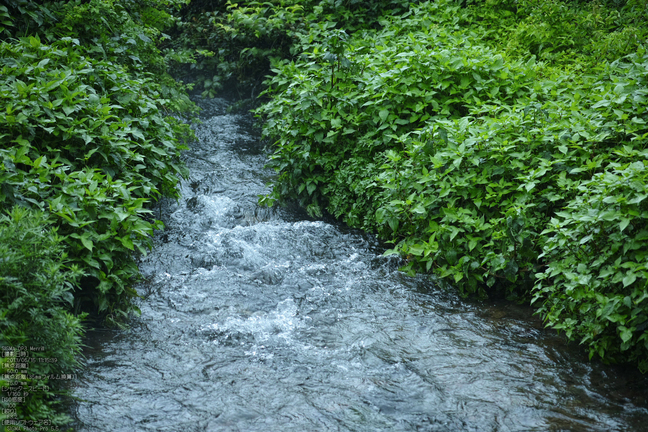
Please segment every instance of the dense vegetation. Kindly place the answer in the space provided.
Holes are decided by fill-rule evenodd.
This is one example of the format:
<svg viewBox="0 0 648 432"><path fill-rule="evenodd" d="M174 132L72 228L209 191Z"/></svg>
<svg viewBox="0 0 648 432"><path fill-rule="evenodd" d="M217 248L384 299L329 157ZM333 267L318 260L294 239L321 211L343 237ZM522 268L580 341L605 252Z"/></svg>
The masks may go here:
<svg viewBox="0 0 648 432"><path fill-rule="evenodd" d="M192 136L189 128L170 114L195 111L184 87L165 72L174 60L160 52L160 44L168 37L162 32L177 20L171 15L184 2L170 1L67 1L35 2L27 0L11 0L0 8L0 165L0 347L41 347L45 350L30 353L35 360L17 372L42 377L25 380L0 380L0 387L19 382L26 396L12 408L3 398L2 409L15 408L13 419L23 421L23 425L62 426L70 420L57 407L59 395L66 393L62 381L47 376L74 373L79 364L83 320L90 314L96 321L118 324L137 309L130 301L138 293L132 288L139 275L135 259L150 248L152 231L163 225L152 217L151 207L161 196L176 197L179 178L186 174L179 157L185 141ZM16 350L2 360L1 373L13 372L20 351ZM42 363L37 357L51 359Z"/></svg>
<svg viewBox="0 0 648 432"><path fill-rule="evenodd" d="M314 216L326 211L354 226L373 231L396 245L390 252L407 258L406 272L431 272L453 283L464 295L503 296L531 302L549 325L588 346L591 354L610 362L634 362L644 372L648 370L648 309L646 247L648 236L646 199L646 109L648 58L646 51L646 1L615 4L528 0L515 2L493 1L462 5L448 1L411 5L407 13L383 15L372 29L346 29L344 23L313 25L293 38L295 58L275 61L266 96L271 98L257 111L265 120L265 133L276 149L271 158L279 176L272 193L261 202L297 200Z"/></svg>
<svg viewBox="0 0 648 432"><path fill-rule="evenodd" d="M203 96L213 97L220 91L235 88L237 97L253 99L265 87L262 83L273 61L298 56L301 52L300 39L307 36L312 28L330 29L342 26L348 33L360 29L379 27L378 21L384 15L405 13L411 3L406 0L381 0L369 2L358 0L297 0L249 1L234 2L227 0L193 0L180 14L182 19L171 44L181 58L191 58L193 62L177 63L174 74L186 80L195 81Z"/></svg>

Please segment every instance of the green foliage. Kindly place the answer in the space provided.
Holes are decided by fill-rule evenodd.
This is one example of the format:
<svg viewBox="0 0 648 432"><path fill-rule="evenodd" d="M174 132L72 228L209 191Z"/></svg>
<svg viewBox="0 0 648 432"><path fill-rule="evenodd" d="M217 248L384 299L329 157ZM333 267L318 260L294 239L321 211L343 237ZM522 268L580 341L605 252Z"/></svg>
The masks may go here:
<svg viewBox="0 0 648 432"><path fill-rule="evenodd" d="M422 3L401 16L382 18L383 29L349 34L329 26L312 26L308 35L300 36L301 55L294 61L275 61L266 94L272 98L256 112L266 120L264 133L275 144L271 162L279 174L271 195L262 198L261 203L296 200L314 216L327 211L353 226L371 230L395 244L391 251L407 258L406 272L433 272L451 282L465 295L501 295L534 301L549 325L579 339L606 361L633 361L646 371L646 305L643 257L645 224L640 206L646 184L643 170L648 133L646 108L648 59L644 45L615 62L581 63L593 44L579 25L560 29L577 41L560 47L554 39L554 50L565 54L536 61L531 43L525 42L528 49L509 49L501 44L508 36L519 41L531 15L526 8L546 7L552 30L561 18L568 21L592 11L569 5L528 1L511 11L507 23L493 30L488 20L494 9L490 3L462 8L450 2ZM596 198L614 207L598 206L609 224L595 229L585 222ZM583 273L575 283L565 275ZM575 242L583 242L577 254L572 248ZM583 295L572 295L576 283ZM600 271L598 283L591 282Z"/></svg>
<svg viewBox="0 0 648 432"><path fill-rule="evenodd" d="M163 97L169 100L169 106L173 111L195 113L196 107L188 98L186 92L187 88L167 73L170 63L190 61L185 59L174 50L164 46L168 44L171 37L164 32L172 28L179 19L173 15L189 0L92 0L88 2L77 0L72 2L58 2L57 16L58 21L52 30L57 38L70 37L78 39L90 55L98 59L106 60L126 68L131 75L139 76L143 73L155 73L155 80Z"/></svg>
<svg viewBox="0 0 648 432"><path fill-rule="evenodd" d="M648 209L645 200L648 195L648 180L644 160L628 164L610 164L605 172L594 175L591 180L582 182L578 187L580 193L561 211L557 213L543 233L547 238L543 248L543 256L549 264L544 272L539 274L534 299L545 299L539 309L552 327L565 331L568 336L577 336L590 347L590 356L597 355L609 361L631 360L637 362L642 372L648 372L648 295L646 287L648 280L647 251L645 245L648 238ZM640 157L645 160L645 150Z"/></svg>
<svg viewBox="0 0 648 432"><path fill-rule="evenodd" d="M529 235L520 232L518 219L522 218L517 188L512 182L520 173L505 173L501 166L514 150L504 144L504 153L493 152L492 147L503 143L479 144L483 137L494 134L490 129L504 125L514 134L521 127L543 127L532 116L503 114L502 121L485 118L484 113L501 111L500 106L527 97L535 72L533 63L504 64L504 60L489 49L476 45L474 36L430 28L428 18L437 7L430 5L414 9L407 19L398 19L377 35L362 35L344 50L344 34L337 32L326 38L318 34L309 39L326 41L309 47L309 62L283 65L268 91L278 94L258 112L268 114L266 134L279 137L277 152L271 157L280 174L280 186L274 190L273 199L296 198L314 214L320 214L323 208L350 224L374 230L394 240L435 236L427 250L420 244L401 243L403 253L422 257L417 262L429 270L434 262L443 276L453 275L456 282L469 272L466 292L476 292L483 278L476 270L491 272L513 268L515 259L509 252L518 250L531 259ZM480 258L482 242L497 250L486 269ZM454 238L481 218L479 228L470 235ZM509 196L510 209L504 209L491 196ZM445 17L452 24L456 10L447 10ZM517 280L516 271L508 275L512 283ZM496 106L491 102L494 96L499 98ZM455 207L465 207L458 215ZM437 232L439 222L445 228ZM480 119L471 126L469 120Z"/></svg>
<svg viewBox="0 0 648 432"><path fill-rule="evenodd" d="M0 86L0 97L4 108L0 114L0 157L2 161L0 205L7 208L16 204L46 210L68 245L71 258L83 266L90 298L101 313L129 310L124 301L137 294L129 287L139 272L131 257L133 250L143 254L150 246L152 230L162 224L151 220L146 206L161 195L176 196L179 176L185 173L179 159L181 147L177 138L188 134L187 126L168 119L162 112L167 102L155 91L156 85L147 78L134 79L121 69L109 63L84 58L76 48L74 40L63 40L51 45L42 44L37 38L31 37L14 44L0 44L0 62L4 79Z"/></svg>
<svg viewBox="0 0 648 432"><path fill-rule="evenodd" d="M544 272L537 274L533 302L539 301L539 311L553 328L564 331L569 337L578 338L590 348L590 356L598 355L605 361L615 362L630 361L637 363L642 372L648 372L648 335L646 331L648 314L645 259L646 255L647 209L644 201L648 187L648 180L645 173L648 135L646 124L646 97L648 93L648 57L643 47L638 52L601 69L602 75L610 78L598 81L594 85L599 92L589 94L588 104L598 116L604 139L591 146L592 157L571 172L588 172L582 182L564 183L560 186L570 189L572 197L561 210L556 212L542 233L544 240L541 258L547 264ZM565 155L570 157L577 146L571 144Z"/></svg>
<svg viewBox="0 0 648 432"><path fill-rule="evenodd" d="M324 26L328 28L338 28L350 32L378 25L378 20L383 14L404 12L409 7L409 0L384 0L369 2L357 0L280 0L272 2L248 1L233 2L228 0L212 2L194 1L183 11L183 21L179 22L173 45L177 52L182 52L196 61L192 65L176 67L176 74L197 81L203 90L203 95L212 97L221 90L235 84L241 92L250 90L253 96L259 93L262 81L269 71L273 59L291 58L298 53L297 44L302 36L307 35L312 27Z"/></svg>
<svg viewBox="0 0 648 432"><path fill-rule="evenodd" d="M78 51L89 57L119 65L138 78L154 73L157 89L168 101L168 107L176 112L196 113L196 108L186 94L187 87L172 78L167 72L169 64L190 61L174 50L166 47L162 56L161 46L169 42L170 36L163 32L174 26L178 18L173 15L187 0L132 0L50 1L42 3L29 0L10 0L7 7L0 7L0 40L31 36L50 43L62 39L70 38L76 42Z"/></svg>
<svg viewBox="0 0 648 432"><path fill-rule="evenodd" d="M63 238L47 225L47 214L34 212L15 206L7 215L0 216L0 347L44 347L44 350L31 353L33 360L22 373L43 377L21 381L26 386L40 389L35 391L28 388L12 387L26 393L24 400L16 405L16 414L18 418L31 421L48 420L59 426L69 422L67 416L56 414L55 397L66 393L53 381L43 375L73 373L79 365L77 357L80 353L82 330L80 320L83 316L73 316L68 311L73 302L72 290L81 275L81 271L67 259ZM21 357L14 356L1 358L0 373L14 373L14 365L21 362ZM17 382L10 380L0 380L0 385L11 385ZM7 393L3 392L2 410L8 409L9 404L3 400ZM40 358L56 360L40 362Z"/></svg>
<svg viewBox="0 0 648 432"><path fill-rule="evenodd" d="M142 68L150 72L164 72L165 68L164 62L155 43L162 37L162 32L174 22L168 13L149 7L143 8L134 2L94 0L83 2L78 0L66 3L59 10L60 19L54 30L57 35L77 38L92 53L101 58L108 59L133 69L138 69Z"/></svg>
<svg viewBox="0 0 648 432"><path fill-rule="evenodd" d="M483 40L495 46L504 53L514 56L534 55L539 59L563 68L567 65L576 66L593 66L603 61L610 62L636 51L641 44L648 38L648 28L644 25L648 18L648 3L644 0L629 0L624 2L599 0L589 1L541 0L488 0L471 6L462 18L462 24L475 25L486 29Z"/></svg>
<svg viewBox="0 0 648 432"><path fill-rule="evenodd" d="M135 259L150 248L153 230L163 226L153 218L150 208L161 196L178 197L178 179L187 173L179 157L186 141L195 138L190 128L171 113L195 113L197 109L186 94L187 87L173 80L167 73L168 63L182 61L182 54L167 48L163 57L160 46L170 39L164 32L178 20L172 15L185 0L118 0L56 1L7 0L0 8L0 195L0 213L12 213L0 219L0 346L33 345L47 348L34 357L54 358L56 362L30 363L29 374L69 373L76 369L82 331L80 320L90 311L100 322L121 325L129 312L139 312L130 300L138 293L132 288L139 275ZM64 391L45 378L24 381L26 386L39 387L39 391L24 389L29 395L16 410L18 420L49 420L54 427L70 422L57 405ZM0 358L3 373L12 366L11 358Z"/></svg>
<svg viewBox="0 0 648 432"><path fill-rule="evenodd" d="M37 32L40 27L50 27L55 20L54 16L49 8L41 2L30 0L5 0L5 6L0 6L0 40L12 37L23 37Z"/></svg>

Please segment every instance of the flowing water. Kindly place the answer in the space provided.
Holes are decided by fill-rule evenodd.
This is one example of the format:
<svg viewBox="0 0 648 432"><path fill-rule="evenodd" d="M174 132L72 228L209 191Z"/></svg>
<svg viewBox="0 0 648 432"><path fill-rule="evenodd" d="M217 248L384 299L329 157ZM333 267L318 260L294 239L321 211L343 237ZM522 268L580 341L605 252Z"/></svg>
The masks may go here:
<svg viewBox="0 0 648 432"><path fill-rule="evenodd" d="M199 140L185 156L192 176L182 183L183 199L164 203L159 211L168 228L156 237L156 247L139 265L147 281L139 286L141 314L126 331L95 331L88 334L87 367L74 386L76 427L80 431L263 431L648 431L648 380L635 372L589 362L581 347L569 345L530 316L531 310L506 303L470 303L435 285L428 277L408 277L397 271L397 262L380 256L384 248L373 237L338 224L310 220L297 210L272 210L256 207L257 196L266 192L271 173L263 168L266 156L248 116L225 114L226 101L216 99L204 102L204 123L195 127Z"/></svg>

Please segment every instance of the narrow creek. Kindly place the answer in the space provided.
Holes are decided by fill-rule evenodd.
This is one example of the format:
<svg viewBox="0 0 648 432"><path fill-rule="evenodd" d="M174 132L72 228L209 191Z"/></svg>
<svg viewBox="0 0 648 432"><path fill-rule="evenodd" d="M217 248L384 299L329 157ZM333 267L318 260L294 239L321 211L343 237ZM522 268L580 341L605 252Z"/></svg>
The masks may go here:
<svg viewBox="0 0 648 432"><path fill-rule="evenodd" d="M184 155L192 176L182 183L182 200L162 203L161 216L167 228L156 237L156 247L139 265L146 280L137 289L146 298L139 303L143 315L131 321L129 331L93 331L89 335L85 352L87 366L72 389L78 401L73 408L77 431L415 431L639 431L648 428L648 380L636 372L589 362L580 347L569 345L530 316L528 309L507 303L468 303L423 277L410 278L397 271L397 262L380 256L384 248L371 236L330 222L309 220L299 210L258 208L257 196L269 190L265 184L272 174L262 167L267 159L249 116L226 113L227 102L221 99L203 100L203 124L195 126L199 141Z"/></svg>

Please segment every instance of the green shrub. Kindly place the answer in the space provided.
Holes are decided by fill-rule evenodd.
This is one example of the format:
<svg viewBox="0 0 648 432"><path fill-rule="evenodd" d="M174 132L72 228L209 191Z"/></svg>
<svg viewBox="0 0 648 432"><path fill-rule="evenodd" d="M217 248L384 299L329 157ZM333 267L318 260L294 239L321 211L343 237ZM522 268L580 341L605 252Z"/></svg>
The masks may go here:
<svg viewBox="0 0 648 432"><path fill-rule="evenodd" d="M606 61L610 62L636 51L648 38L648 28L644 25L648 18L648 3L644 0L630 0L621 2L614 0L575 1L565 0L487 0L482 2L472 2L461 18L461 25L478 26L486 30L482 41L513 57L534 55L539 59L560 68L571 67L591 67Z"/></svg>
<svg viewBox="0 0 648 432"><path fill-rule="evenodd" d="M77 359L81 349L82 326L80 321L84 316L73 316L69 312L73 302L73 289L82 273L67 257L63 240L47 223L47 215L40 212L32 212L16 206L7 215L0 216L0 348L15 347L14 353L18 353L18 347L43 347L44 351L30 352L33 362L28 363L28 368L18 370L25 374L43 376L39 379L13 380L0 381L0 385L24 384L17 389L25 392L25 400L16 405L17 418L32 421L47 420L58 426L69 422L68 416L56 414L56 397L66 393L55 380L49 380L45 375L53 374L74 373L79 364ZM14 370L13 364L23 358L14 356L2 358L1 374ZM9 404L3 400L0 406L4 409L9 409ZM41 358L55 361L39 362Z"/></svg>
<svg viewBox="0 0 648 432"><path fill-rule="evenodd" d="M541 258L546 264L545 270L537 275L533 302L538 301L539 311L553 328L565 331L568 337L578 339L590 348L590 356L597 355L605 361L618 362L630 360L637 363L642 372L648 372L648 334L645 329L648 312L645 263L647 231L645 202L648 180L645 174L648 136L646 102L648 94L648 55L643 47L636 53L602 68L602 79L594 85L598 91L588 94L591 110L599 115L598 127L603 129L607 140L596 142L590 148L594 156L587 163L572 170L589 173L583 182L562 185L573 191L573 196L561 211L557 211L542 233L544 240ZM572 144L566 154L570 157L577 146Z"/></svg>
<svg viewBox="0 0 648 432"><path fill-rule="evenodd" d="M5 0L5 5L0 7L0 40L15 37L25 37L37 33L39 29L48 28L55 22L55 18L48 6L52 2L41 2L30 0Z"/></svg>
<svg viewBox="0 0 648 432"><path fill-rule="evenodd" d="M36 37L49 43L68 38L73 39L85 56L119 65L133 77L144 77L148 74L155 74L156 88L167 101L167 107L176 112L194 114L197 109L187 96L188 87L173 79L167 72L170 63L177 64L192 60L167 47L163 56L161 48L171 37L163 32L174 26L178 18L173 15L188 0L125 0L57 1L37 2L30 0L9 0L6 6L0 6L0 40L24 37Z"/></svg>
<svg viewBox="0 0 648 432"><path fill-rule="evenodd" d="M442 276L453 275L456 283L469 273L460 289L474 293L482 289L475 283L486 281L480 273L509 269L511 282L516 282L518 271L508 249L519 248L529 262L533 255L527 234L520 233L522 221L518 208L503 208L503 200L514 207L521 195L512 181L525 170L517 163L509 173L503 168L516 150L502 130L500 142L496 136L499 128L516 135L521 129L531 138L543 126L533 112L505 110L503 106L530 99L535 71L534 63L508 62L491 50L476 44L476 35L432 27L431 16L450 25L456 24L458 8L427 4L413 10L405 19L398 18L382 32L373 35L364 34L349 44L341 32L311 37L325 42L309 46L309 61L280 65L267 93L277 95L257 112L267 116L266 135L279 138L276 152L271 158L279 173L279 183L269 199L296 199L315 215L325 209L352 225L374 230L395 241L406 239L399 247L404 254L422 257L415 261L429 271L434 262ZM482 243L497 251L488 266L472 257L482 254L481 248L469 253ZM476 232L458 237L464 223L480 227ZM439 237L427 248L418 243L422 235L428 240L435 231ZM515 225L513 233L506 234L510 224ZM457 215L453 208L461 208L464 213ZM491 117L500 113L501 119Z"/></svg>
<svg viewBox="0 0 648 432"><path fill-rule="evenodd" d="M82 329L79 321L90 311L103 322L121 325L128 314L138 309L129 301L138 293L132 288L139 274L135 259L150 248L153 230L163 225L152 217L151 205L162 196L178 197L178 181L187 172L179 158L185 141L195 138L190 128L171 113L195 113L197 109L188 98L185 86L176 82L166 73L168 62L182 60L182 55L168 49L163 57L158 46L170 38L163 33L177 20L171 15L184 0L47 1L10 0L0 7L0 188L0 213L11 212L9 217L0 217L0 346L4 347L39 346L46 350L32 354L32 358L46 357L57 361L30 363L28 372L33 375L73 372L77 364ZM48 420L55 427L69 422L56 403L66 391L45 377L25 380L23 390L29 395L20 403L15 416L21 421ZM2 372L10 369L15 357L0 357Z"/></svg>
<svg viewBox="0 0 648 432"><path fill-rule="evenodd" d="M648 238L648 205L645 200L648 196L648 176L645 161L638 161L630 164L611 164L606 171L593 176L591 180L582 182L578 187L580 193L559 212L542 234L546 236L542 257L548 263L545 272L539 273L535 291L535 300L542 300L539 311L553 328L564 331L568 337L578 338L590 348L590 357L596 354L606 361L635 360L643 372L648 372L648 289L648 274L646 242Z"/></svg>
<svg viewBox="0 0 648 432"><path fill-rule="evenodd" d="M340 28L350 33L365 28L380 26L379 21L384 14L398 14L407 10L410 2L405 0L384 0L368 2L357 0L281 0L273 2L246 1L232 2L228 0L215 2L193 1L183 11L183 20L179 23L172 46L195 59L195 63L188 66L178 65L175 70L177 75L197 81L203 91L202 95L212 97L225 87L234 84L242 94L256 96L262 89L262 82L268 73L273 59L293 58L298 52L297 46L301 37L308 34L312 27Z"/></svg>
<svg viewBox="0 0 648 432"><path fill-rule="evenodd" d="M177 138L190 137L188 127L165 115L163 111L167 103L156 90L156 85L148 78L133 78L120 68L110 63L85 58L74 40L66 39L51 45L42 44L35 36L17 42L0 44L0 63L4 79L0 84L0 159L2 163L0 205L5 208L18 204L46 211L65 239L70 255L84 270L85 296L94 303L97 312L123 315L128 308L128 298L137 294L130 287L138 273L132 252L143 253L150 247L152 230L162 225L150 218L151 211L145 208L162 195L176 196L179 177L185 173L179 158L182 147Z"/></svg>
<svg viewBox="0 0 648 432"><path fill-rule="evenodd" d="M371 230L396 245L389 253L399 253L407 259L406 272L432 272L452 282L463 295L501 295L534 302L549 325L581 340L606 361L633 361L645 371L645 283L642 259L644 227L641 205L647 138L648 57L644 45L618 61L596 65L580 63L569 56L539 63L526 52L516 54L490 42L488 25L474 22L475 11L446 1L413 6L406 15L382 19L383 29L351 35L322 25L300 38L302 54L297 61L276 61L266 94L272 98L256 112L265 119L264 134L275 144L271 162L279 174L271 194L260 199L262 203L297 201L315 216L327 211L353 226ZM585 223L579 205L600 208L610 225L596 228ZM584 54L591 41L578 39L561 51ZM552 3L551 16L558 20L562 6ZM591 199L604 200L617 207L593 206ZM578 296L570 277L580 273ZM575 251L572 243L582 241L583 247ZM586 36L567 26L564 31ZM631 199L634 207L619 206Z"/></svg>

